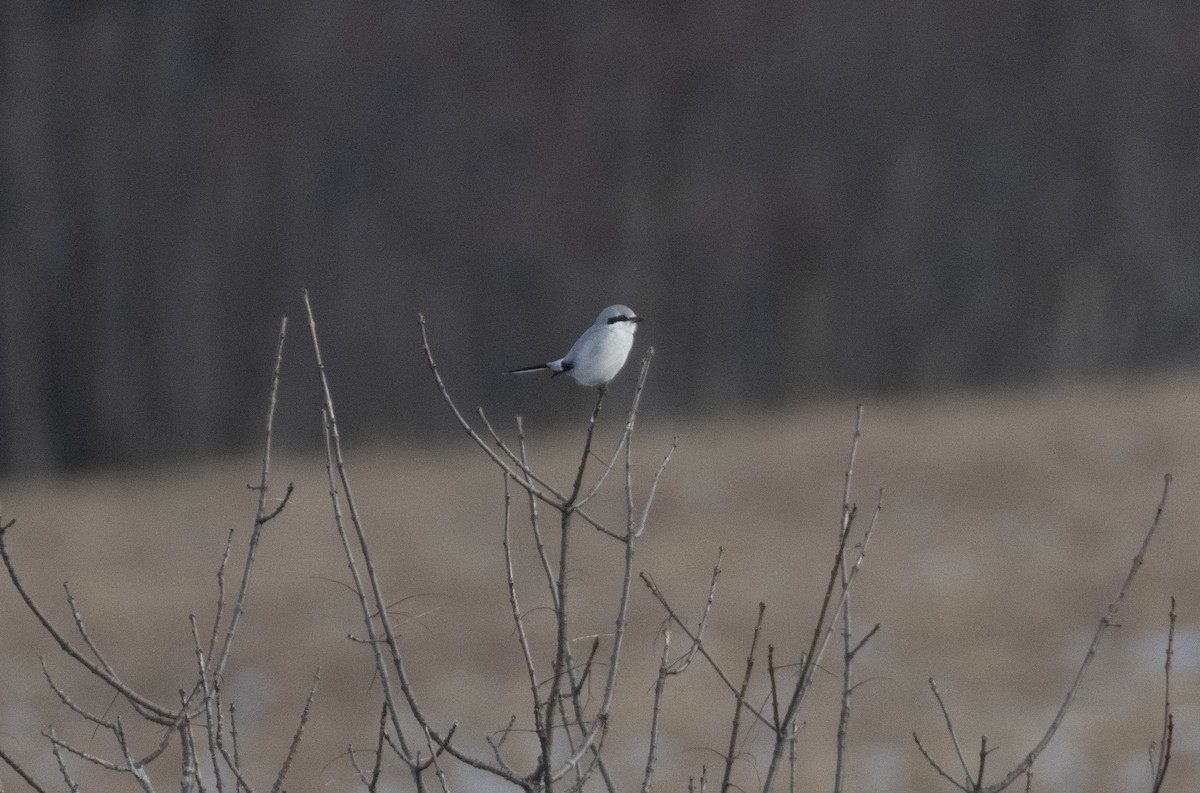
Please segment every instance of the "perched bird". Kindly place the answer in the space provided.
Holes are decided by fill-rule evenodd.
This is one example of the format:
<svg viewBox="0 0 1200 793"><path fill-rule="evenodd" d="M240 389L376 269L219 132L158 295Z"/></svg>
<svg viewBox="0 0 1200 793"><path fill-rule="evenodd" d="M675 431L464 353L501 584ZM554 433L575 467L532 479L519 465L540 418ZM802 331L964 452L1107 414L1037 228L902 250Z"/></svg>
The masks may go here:
<svg viewBox="0 0 1200 793"><path fill-rule="evenodd" d="M566 372L581 385L591 387L605 387L618 373L626 362L631 349L637 324L643 320L625 305L613 305L602 310L593 325L582 334L564 357L547 363L505 371L506 375L547 369L553 372L553 377Z"/></svg>

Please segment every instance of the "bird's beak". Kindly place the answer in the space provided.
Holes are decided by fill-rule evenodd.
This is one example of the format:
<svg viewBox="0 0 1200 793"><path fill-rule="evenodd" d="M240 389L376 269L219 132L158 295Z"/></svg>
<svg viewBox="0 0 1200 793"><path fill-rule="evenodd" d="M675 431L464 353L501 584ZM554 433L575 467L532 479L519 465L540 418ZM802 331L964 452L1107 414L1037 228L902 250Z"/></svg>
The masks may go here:
<svg viewBox="0 0 1200 793"><path fill-rule="evenodd" d="M640 316L636 316L628 318L628 321L635 322L640 322L644 321L644 318Z"/></svg>

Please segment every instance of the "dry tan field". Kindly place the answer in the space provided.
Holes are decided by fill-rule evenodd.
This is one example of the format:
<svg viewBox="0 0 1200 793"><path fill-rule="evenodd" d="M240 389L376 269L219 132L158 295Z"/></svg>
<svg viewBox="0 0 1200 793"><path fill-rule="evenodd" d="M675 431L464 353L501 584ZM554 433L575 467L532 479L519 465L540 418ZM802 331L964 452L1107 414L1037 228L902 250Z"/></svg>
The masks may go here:
<svg viewBox="0 0 1200 793"><path fill-rule="evenodd" d="M1200 789L1200 378L1178 376L996 395L944 395L866 405L853 498L867 514L884 487L884 506L851 607L856 630L882 625L859 657L849 738L848 791L949 791L913 745L914 730L949 769L958 765L926 680L936 677L971 756L986 734L992 782L1034 747L1051 720L1153 517L1167 471L1175 477L1162 523L1141 571L1059 731L1034 768L1032 791L1115 793L1149 789L1148 747L1160 734L1168 600L1175 594L1179 612L1172 683L1175 743L1166 791ZM635 560L688 615L698 616L719 546L726 554L707 646L733 678L741 675L757 602L767 603L765 634L780 660L795 661L805 645L832 557L855 407L850 402L678 425L646 420L635 440L637 498L675 433L681 445L663 481ZM247 457L195 466L0 483L0 514L17 520L7 541L25 582L64 630L72 627L61 584L69 581L92 634L127 682L166 702L191 679L194 661L188 615L212 620L216 571L228 528L236 527L235 559L253 519L259 460ZM463 441L447 415L445 448L346 448L350 474L385 584L397 605L413 677L439 725L459 721L459 741L485 750L484 736L527 714L527 687L508 609L501 544L502 479L492 465ZM379 706L368 651L346 635L361 632L330 510L322 458L278 455L272 468L275 488L296 482L288 510L268 526L225 688L239 706L241 740L257 789L269 789L317 666L323 670L316 702L287 790L357 790L343 752L371 746ZM38 658L84 706L103 711L109 697L54 647L3 579L0 589L0 744L48 787L62 787L41 732L51 725L82 746L110 755L113 746L75 719L46 688ZM656 790L686 791L688 777L719 766L734 701L711 670L698 662L667 689ZM640 780L664 612L638 584L608 749L625 790ZM831 650L801 717L799 791L831 791L840 656ZM574 579L579 635L608 633L620 556L618 544L579 528ZM579 433L549 435L529 426L535 466L565 487L572 475ZM761 729L750 732L737 765L737 783L750 791L765 768L767 743ZM525 604L544 603L526 533L518 546ZM134 789L101 769L76 767L83 790ZM621 424L615 404L602 420L601 447L611 448ZM623 496L616 489L596 510L620 524ZM456 791L502 790L475 776L453 776ZM0 769L3 790L24 789L10 770ZM158 789L173 789L172 767L163 767ZM752 695L765 696L761 675Z"/></svg>

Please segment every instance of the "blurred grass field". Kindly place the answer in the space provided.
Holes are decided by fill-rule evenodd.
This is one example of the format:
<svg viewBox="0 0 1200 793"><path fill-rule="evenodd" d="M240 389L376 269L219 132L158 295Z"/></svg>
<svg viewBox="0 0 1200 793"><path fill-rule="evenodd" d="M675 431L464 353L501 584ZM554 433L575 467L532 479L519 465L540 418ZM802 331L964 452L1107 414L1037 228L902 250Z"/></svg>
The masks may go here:
<svg viewBox="0 0 1200 793"><path fill-rule="evenodd" d="M1200 377L1175 376L986 395L950 394L866 404L853 493L864 523L884 487L884 506L851 607L857 631L882 627L859 656L849 741L848 790L949 791L912 744L914 730L950 771L958 766L927 681L936 678L971 758L986 733L992 782L1033 748L1055 713L1108 603L1114 597L1155 511L1167 471L1175 476L1165 515L1140 574L1057 736L1035 766L1032 790L1099 793L1149 790L1148 746L1161 730L1163 667L1169 597L1178 597L1178 619L1172 688L1176 740L1166 790L1195 790L1200 781L1200 557ZM782 662L796 660L809 635L832 558L855 407L849 402L675 425L646 420L635 439L635 492L639 501L673 434L681 445L662 483L634 568L651 574L679 610L698 618L718 547L726 554L707 645L731 676L740 678L758 601L767 603L765 636ZM194 659L188 614L212 621L218 564L229 527L237 528L229 585L234 586L254 510L259 460L245 457L204 465L0 482L0 515L16 519L7 542L25 583L66 634L72 623L61 585L69 582L92 635L128 683L165 702L191 680ZM400 616L411 673L437 725L459 721L458 741L486 752L483 736L527 715L527 687L508 609L502 553L503 478L446 418L446 447L345 448L351 479L385 584ZM287 790L357 790L344 751L370 748L378 713L369 652L346 635L361 632L329 506L323 458L277 455L271 470L276 496L290 480L297 488L287 510L267 527L225 689L239 707L239 731L253 780L266 789L285 754L315 667L323 667L316 704ZM40 731L48 727L103 755L113 749L59 704L43 679L38 657L82 705L102 712L110 698L75 667L40 630L6 579L0 590L0 744L48 787L61 782ZM667 689L656 790L685 790L688 776L720 767L733 698L699 660ZM627 790L640 778L664 613L637 582L608 753ZM580 636L610 632L621 549L580 524L574 545L575 629ZM833 644L801 715L800 790L830 790L841 655ZM527 425L534 467L566 487L573 473L581 432L547 434ZM524 606L545 605L520 498L513 501ZM740 786L752 790L768 759L764 734L751 730L736 770ZM79 767L78 778L86 790L131 789L101 769ZM621 523L624 499L615 476L594 511ZM621 406L611 402L601 422L601 449L610 448L619 432ZM497 791L475 776L459 776L454 790ZM532 613L533 638L545 640L550 621ZM4 790L23 789L9 769L0 769ZM162 789L173 788L171 766L158 769ZM764 697L762 653L754 696Z"/></svg>

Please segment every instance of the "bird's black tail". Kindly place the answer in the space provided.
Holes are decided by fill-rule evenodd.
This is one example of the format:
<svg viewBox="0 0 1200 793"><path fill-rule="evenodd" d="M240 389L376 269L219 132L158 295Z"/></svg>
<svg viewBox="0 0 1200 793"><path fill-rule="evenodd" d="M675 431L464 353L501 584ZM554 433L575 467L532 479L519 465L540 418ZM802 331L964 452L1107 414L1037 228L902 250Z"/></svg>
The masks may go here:
<svg viewBox="0 0 1200 793"><path fill-rule="evenodd" d="M526 373L531 372L549 369L552 368L547 364L540 364L532 366L526 367L503 371L503 373L508 374Z"/></svg>

